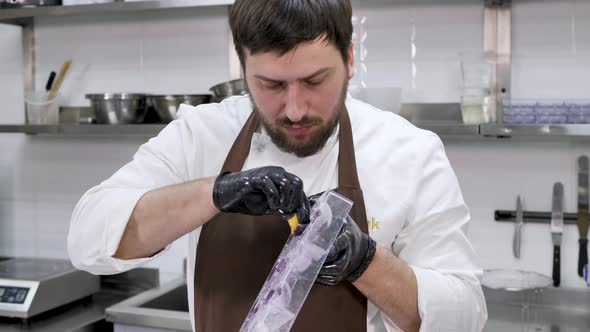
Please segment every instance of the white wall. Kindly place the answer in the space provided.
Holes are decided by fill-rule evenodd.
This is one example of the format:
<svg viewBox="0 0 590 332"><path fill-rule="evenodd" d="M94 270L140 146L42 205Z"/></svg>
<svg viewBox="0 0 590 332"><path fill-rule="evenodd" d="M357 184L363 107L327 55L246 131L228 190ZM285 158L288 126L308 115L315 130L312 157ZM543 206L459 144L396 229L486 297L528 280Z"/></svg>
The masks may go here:
<svg viewBox="0 0 590 332"><path fill-rule="evenodd" d="M120 14L46 17L38 19L35 26L36 52L36 87L43 88L50 70L58 71L63 60L72 59L73 65L63 86L62 105L90 105L83 95L87 93L112 92L180 93L208 93L209 87L228 80L227 60L228 28L226 23L227 7L215 7ZM0 255L23 255L67 258L66 239L71 213L76 203L85 191L107 178L131 159L138 147L149 138L114 137L110 138L74 138L37 137L18 134L0 134L0 247ZM17 75L22 69L19 48L14 46L20 32L12 26L0 26L0 60L9 59L0 64L0 99L3 105L0 109L0 123L20 123L24 121L22 96L15 93L22 90L22 77ZM162 268L164 279L176 276L182 272L182 257L186 256L186 240L182 239L167 253L150 265Z"/></svg>
<svg viewBox="0 0 590 332"><path fill-rule="evenodd" d="M486 268L517 268L551 275L553 247L548 225L524 225L521 259L514 259L512 252L513 224L495 222L493 215L495 209L514 209L517 194L522 195L525 209L536 211L550 211L552 187L555 181L563 182L565 190L565 206L567 212L576 212L577 157L581 154L590 154L590 140L547 140L539 142L532 140L447 140L445 142L447 153L460 181L465 199L471 209L472 219L469 235ZM459 51L481 49L483 42L482 14L481 3L465 0L429 1L395 1L376 0L372 1L356 1L355 15L366 18L366 84L371 87L398 86L403 88L402 100L406 102L458 102L460 94ZM512 93L515 98L590 98L587 80L590 75L590 1L524 1L513 2L513 60ZM578 233L576 225L565 227L562 243L562 285L566 287L585 287L585 283L577 275L578 245ZM415 74L412 76L412 44L415 48Z"/></svg>
<svg viewBox="0 0 590 332"><path fill-rule="evenodd" d="M226 7L71 17L51 17L39 19L36 28L37 50L37 86L43 86L49 70L58 70L60 63L68 57L74 60L71 74L64 85L63 105L87 105L84 93L111 91L168 92L206 93L209 86L228 79ZM514 209L516 194L522 194L526 209L549 211L552 183L560 179L565 185L566 210L575 212L575 160L580 153L590 154L590 141L547 141L445 140L447 152L461 183L465 198L471 208L473 219L469 234L486 267L511 267L551 274L552 245L547 225L524 225L522 259L512 259L511 246L513 225L493 221L494 209ZM65 238L72 209L84 191L106 178L130 159L145 138L63 138L31 137L18 134L0 134L0 255L25 255L66 257ZM367 57L364 61L366 72L362 78L369 87L399 86L403 88L403 100L407 102L459 101L459 51L480 49L482 44L482 11L480 3L467 0L395 0L355 0L355 15L365 19ZM513 94L517 97L545 98L588 97L586 80L590 66L590 1L535 1L514 1L514 43ZM562 285L569 287L583 287L576 273L578 235L575 227L566 226L562 252ZM6 92L14 83L5 76L0 76L0 96L4 105L10 101L12 108L0 108L0 123L22 121L22 96ZM186 244L182 241L168 254L154 262L167 276L180 273ZM0 68L0 75L15 66L4 63ZM0 41L12 32L0 27ZM1 57L9 51L2 46ZM416 49L412 62L412 44Z"/></svg>

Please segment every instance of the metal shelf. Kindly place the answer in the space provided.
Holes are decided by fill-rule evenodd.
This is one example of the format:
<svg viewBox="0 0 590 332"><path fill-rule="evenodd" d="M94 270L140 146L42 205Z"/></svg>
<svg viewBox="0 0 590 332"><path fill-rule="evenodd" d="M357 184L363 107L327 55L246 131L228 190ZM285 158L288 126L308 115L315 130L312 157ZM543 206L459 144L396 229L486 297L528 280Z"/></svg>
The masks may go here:
<svg viewBox="0 0 590 332"><path fill-rule="evenodd" d="M147 136L154 137L167 125L163 124L136 124L114 125L84 124L82 125L0 125L0 133L22 133L32 135L72 136ZM418 127L432 131L443 137L452 136L467 137L478 138L478 125L472 126L459 124L417 123Z"/></svg>
<svg viewBox="0 0 590 332"><path fill-rule="evenodd" d="M475 138L489 137L510 138L561 138L569 137L590 139L590 124L586 125L528 125L524 126L494 124L476 125L467 125L456 123L450 123L429 121L413 122L413 124L420 128L432 131L442 137ZM84 124L82 125L0 125L0 133L23 133L33 135L85 136L155 136L167 125L163 124L136 124L114 125Z"/></svg>
<svg viewBox="0 0 590 332"><path fill-rule="evenodd" d="M590 138L590 124L575 124L553 125L517 125L495 124L485 124L480 126L480 135L491 137L516 138L520 137L525 138L527 137L534 138L569 137Z"/></svg>
<svg viewBox="0 0 590 332"><path fill-rule="evenodd" d="M421 121L422 122L414 122L413 124L420 128L428 130L433 132L442 137L450 137L475 138L479 137L479 125L467 125L460 123L453 123Z"/></svg>
<svg viewBox="0 0 590 332"><path fill-rule="evenodd" d="M144 124L108 125L88 124L86 125L0 125L0 133L23 133L31 135L75 136L130 136L153 137L157 135L165 126L164 124Z"/></svg>
<svg viewBox="0 0 590 332"><path fill-rule="evenodd" d="M446 137L479 138L479 125L466 125L462 123L462 117L460 103L402 103L400 109L400 115L408 120L418 127L424 129L432 131L440 136Z"/></svg>
<svg viewBox="0 0 590 332"><path fill-rule="evenodd" d="M536 139L565 139L569 138L590 139L590 124L537 125L519 125L497 124L467 125L461 122L460 105L455 103L435 104L427 104L401 104L400 115L418 127L424 129L429 130L444 138L479 139L491 138ZM17 133L68 136L155 136L164 128L166 124L142 124L108 125L89 124L73 125L0 125L0 133Z"/></svg>
<svg viewBox="0 0 590 332"><path fill-rule="evenodd" d="M118 2L98 4L62 6L48 6L10 9L0 9L0 21L6 20L23 19L42 16L69 15L86 14L132 11L154 10L159 9L211 6L232 5L235 0L153 0L149 1L125 2Z"/></svg>

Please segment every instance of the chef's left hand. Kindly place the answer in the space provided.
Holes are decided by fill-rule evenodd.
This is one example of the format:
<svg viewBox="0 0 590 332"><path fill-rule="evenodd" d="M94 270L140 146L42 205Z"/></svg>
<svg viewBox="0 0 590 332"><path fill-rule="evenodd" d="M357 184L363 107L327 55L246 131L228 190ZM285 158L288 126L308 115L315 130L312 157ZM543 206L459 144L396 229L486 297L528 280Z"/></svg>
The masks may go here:
<svg viewBox="0 0 590 332"><path fill-rule="evenodd" d="M344 280L352 282L356 281L364 272L372 261L374 257L376 249L376 242L366 234L362 232L354 220L348 215L346 220L327 257L325 262L318 275L316 282L324 285L333 286Z"/></svg>

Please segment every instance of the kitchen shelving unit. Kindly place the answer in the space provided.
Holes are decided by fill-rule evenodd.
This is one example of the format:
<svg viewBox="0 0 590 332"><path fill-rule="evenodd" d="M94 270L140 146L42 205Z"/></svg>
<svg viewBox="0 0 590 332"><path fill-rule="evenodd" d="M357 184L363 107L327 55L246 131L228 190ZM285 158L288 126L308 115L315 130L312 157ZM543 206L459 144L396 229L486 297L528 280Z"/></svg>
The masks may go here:
<svg viewBox="0 0 590 332"><path fill-rule="evenodd" d="M0 23L17 24L23 26L25 89L34 90L35 57L34 50L34 17L65 15L79 15L103 13L126 12L212 6L231 6L235 0L152 0L150 1L118 2L101 4L7 9L0 9ZM495 137L506 138L561 138L565 137L590 138L590 125L510 125L502 123L501 107L497 109L497 123L478 125L466 125L456 121L441 121L424 118L411 120L419 127L430 130L444 137L477 138ZM511 0L483 0L484 32L483 50L500 53L493 76L492 91L498 101L510 97L511 73ZM36 135L84 136L109 136L113 135L136 136L152 136L157 134L165 125L68 125L46 126L24 125L0 125L0 133L22 133ZM235 67L237 59L230 56L230 67ZM431 108L436 105L424 104L423 106Z"/></svg>
<svg viewBox="0 0 590 332"><path fill-rule="evenodd" d="M89 14L100 13L123 12L127 11L132 12L151 10L212 6L228 6L233 4L235 0L151 0L149 1L117 2L96 4L80 5L58 6L50 6L23 8L7 9L0 9L0 21L11 23L10 21L28 19L35 17L46 16Z"/></svg>

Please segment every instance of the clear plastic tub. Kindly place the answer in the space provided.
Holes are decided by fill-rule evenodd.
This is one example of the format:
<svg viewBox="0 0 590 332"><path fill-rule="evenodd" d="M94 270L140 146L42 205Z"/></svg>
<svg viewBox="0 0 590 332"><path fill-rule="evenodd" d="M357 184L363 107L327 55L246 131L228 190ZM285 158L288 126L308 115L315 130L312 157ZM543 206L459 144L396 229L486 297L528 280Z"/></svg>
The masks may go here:
<svg viewBox="0 0 590 332"><path fill-rule="evenodd" d="M467 96L463 95L465 96L461 96L461 110L463 122L465 124L479 124L492 122L494 118L494 114L492 114L492 106L495 102L495 98L488 96L480 95L482 96L471 95Z"/></svg>
<svg viewBox="0 0 590 332"><path fill-rule="evenodd" d="M563 124L567 123L568 108L565 102L560 100L548 100L546 101L540 101L536 104L535 109L535 123L540 124Z"/></svg>
<svg viewBox="0 0 590 332"><path fill-rule="evenodd" d="M491 95L491 82L493 70L493 65L496 61L496 54L492 52L469 51L459 53L462 85L461 90L461 111L464 124L480 124L496 121L496 114L493 112L496 101L495 97Z"/></svg>
<svg viewBox="0 0 590 332"><path fill-rule="evenodd" d="M289 331L314 283L330 249L352 206L352 202L341 195L329 191L322 195L311 211L311 221L301 236L292 236L288 239L248 314L239 332Z"/></svg>
<svg viewBox="0 0 590 332"><path fill-rule="evenodd" d="M503 107L504 111L503 120L504 122L510 124L535 124L535 110L536 102L533 100L503 100Z"/></svg>
<svg viewBox="0 0 590 332"><path fill-rule="evenodd" d="M586 124L590 123L590 101L571 101L567 103L569 107L568 110L567 123L572 124Z"/></svg>
<svg viewBox="0 0 590 332"><path fill-rule="evenodd" d="M590 123L590 100L578 99L561 100L559 99L539 99L537 100L513 99L511 100L503 100L502 106L504 110L503 115L503 122L509 124L585 124Z"/></svg>
<svg viewBox="0 0 590 332"><path fill-rule="evenodd" d="M460 61L461 77L464 92L467 89L483 89L487 91L486 94L488 94L491 87L491 82L493 70L493 66L496 61L496 54L492 52L468 51L459 53ZM470 93L464 94L462 95L471 95Z"/></svg>
<svg viewBox="0 0 590 332"><path fill-rule="evenodd" d="M57 101L58 99L57 95L51 99L46 92L36 92L34 91L25 93L25 101L27 120L27 124L44 125L57 125L59 121L59 105Z"/></svg>

